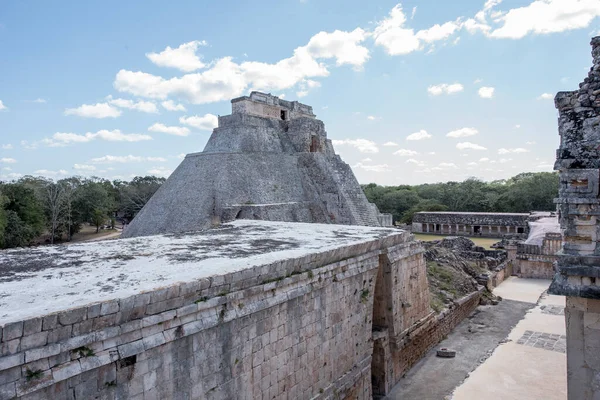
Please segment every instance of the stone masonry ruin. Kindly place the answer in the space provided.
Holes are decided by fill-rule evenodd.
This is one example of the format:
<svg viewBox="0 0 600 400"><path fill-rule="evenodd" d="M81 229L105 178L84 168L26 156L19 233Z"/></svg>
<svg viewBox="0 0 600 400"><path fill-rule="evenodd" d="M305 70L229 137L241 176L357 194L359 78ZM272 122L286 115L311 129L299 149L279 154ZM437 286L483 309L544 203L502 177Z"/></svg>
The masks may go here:
<svg viewBox="0 0 600 400"><path fill-rule="evenodd" d="M128 226L122 237L133 237L164 233L175 233L204 229L217 223L241 219L253 219L296 222L311 222L369 226L392 226L391 216L379 213L376 206L368 201L349 166L336 154L325 130L324 123L316 118L311 107L295 101L290 102L268 94L253 92L248 96L232 99L232 115L219 116L218 123L202 153L189 154Z"/></svg>
<svg viewBox="0 0 600 400"><path fill-rule="evenodd" d="M404 372L480 303L477 292L441 316L440 330L429 305L429 293L422 245L409 233L398 229L319 224L240 220L211 229L180 235L164 235L0 252L0 399L94 399L184 399L280 398L301 399L370 399L375 394L387 394Z"/></svg>
<svg viewBox="0 0 600 400"><path fill-rule="evenodd" d="M412 232L448 235L482 236L489 237L502 237L508 234L526 238L529 231L528 220L530 214L526 213L495 213L473 212L419 212L414 214L412 225Z"/></svg>
<svg viewBox="0 0 600 400"><path fill-rule="evenodd" d="M576 91L560 92L555 96L555 105L559 112L558 125L560 140L555 169L559 171L559 196L557 200L560 225L563 232L563 244L557 260L557 270L550 288L550 293L567 296L565 312L567 335L567 376L569 400L590 400L600 398L600 207L600 36L591 40L593 64L588 75Z"/></svg>

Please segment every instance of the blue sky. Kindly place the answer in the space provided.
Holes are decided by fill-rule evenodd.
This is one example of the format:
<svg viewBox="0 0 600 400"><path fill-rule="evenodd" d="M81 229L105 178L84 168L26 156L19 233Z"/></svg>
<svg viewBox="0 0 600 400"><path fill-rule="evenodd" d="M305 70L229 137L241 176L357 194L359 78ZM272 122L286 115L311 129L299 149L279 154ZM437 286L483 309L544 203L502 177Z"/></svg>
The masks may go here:
<svg viewBox="0 0 600 400"><path fill-rule="evenodd" d="M352 1L282 0L254 2L181 1L168 4L159 1L45 2L1 1L0 6L0 179L7 180L30 174L57 178L76 175L123 179L150 174L168 176L185 154L202 150L219 115L230 114L230 99L257 89L312 105L318 118L323 120L337 152L351 165L359 181L391 185L457 180L473 176L486 180L507 178L523 171L551 171L558 138L553 97L557 91L576 89L591 66L589 40L600 29L600 0L479 0L454 2L434 0L392 1Z"/></svg>

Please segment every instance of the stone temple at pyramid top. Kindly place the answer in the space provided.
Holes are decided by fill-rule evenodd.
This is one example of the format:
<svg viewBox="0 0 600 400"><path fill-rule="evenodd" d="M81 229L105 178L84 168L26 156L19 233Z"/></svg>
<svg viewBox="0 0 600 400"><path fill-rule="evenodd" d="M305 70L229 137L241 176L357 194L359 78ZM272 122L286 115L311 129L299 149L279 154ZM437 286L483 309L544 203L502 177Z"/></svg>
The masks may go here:
<svg viewBox="0 0 600 400"><path fill-rule="evenodd" d="M246 114L261 117L278 119L286 121L302 117L315 118L312 107L295 101L286 101L270 94L254 91L248 96L243 96L231 100L233 114Z"/></svg>

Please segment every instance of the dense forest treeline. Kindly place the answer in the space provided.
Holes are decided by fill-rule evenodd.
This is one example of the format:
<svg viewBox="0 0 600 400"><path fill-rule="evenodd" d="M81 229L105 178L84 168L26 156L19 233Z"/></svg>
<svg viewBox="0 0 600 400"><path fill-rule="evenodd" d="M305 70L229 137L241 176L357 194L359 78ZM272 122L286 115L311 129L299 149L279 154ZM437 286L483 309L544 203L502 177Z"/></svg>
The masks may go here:
<svg viewBox="0 0 600 400"><path fill-rule="evenodd" d="M104 225L115 225L117 218L128 222L141 209L166 179L152 176L137 177L130 181L110 181L105 179L73 177L56 181L38 177L27 176L12 182L0 182L0 248L25 246L39 242L43 234L45 242L69 241L73 235L79 231L85 222L97 228ZM521 212L536 210L555 210L553 200L558 194L558 177L556 173L523 173L507 180L486 182L472 178L464 181L408 186L381 186L374 184L362 185L368 199L377 205L380 211L392 214L395 222L410 223L415 212L422 211Z"/></svg>
<svg viewBox="0 0 600 400"><path fill-rule="evenodd" d="M409 186L405 185L397 186L380 186L375 184L361 185L369 201L374 202L382 213L392 213L395 222L406 223L411 223L413 214L420 211L458 211L481 212L518 212L541 211L554 211L556 207L552 200L558 196L558 174L553 172L542 172L538 173L521 173L509 179L486 182L474 178L470 178L462 182L450 182Z"/></svg>
<svg viewBox="0 0 600 400"><path fill-rule="evenodd" d="M27 176L12 182L0 182L0 248L26 246L39 241L41 235L46 235L45 241L52 243L62 240L70 241L73 235L79 231L83 223L89 223L98 229L104 225L116 225L116 219L131 220L166 179L152 176L137 177L130 181L110 181L105 179L73 177L56 181L38 177Z"/></svg>

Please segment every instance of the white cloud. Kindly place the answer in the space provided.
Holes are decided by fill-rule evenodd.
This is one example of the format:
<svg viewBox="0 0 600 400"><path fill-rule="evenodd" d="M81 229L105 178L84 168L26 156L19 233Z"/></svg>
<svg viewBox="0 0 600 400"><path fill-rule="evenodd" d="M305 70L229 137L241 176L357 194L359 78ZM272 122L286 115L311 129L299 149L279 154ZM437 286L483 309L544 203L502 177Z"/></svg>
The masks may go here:
<svg viewBox="0 0 600 400"><path fill-rule="evenodd" d="M476 79L475 79L473 83L476 84L481 83L483 80L479 78L478 78Z"/></svg>
<svg viewBox="0 0 600 400"><path fill-rule="evenodd" d="M190 132L189 128L184 127L172 126L167 126L161 123L155 123L147 129L153 132L159 132L179 136L188 136Z"/></svg>
<svg viewBox="0 0 600 400"><path fill-rule="evenodd" d="M442 84L429 86L427 90L429 94L434 96L438 96L442 94L452 94L460 92L464 90L463 84L458 83L448 84L444 83Z"/></svg>
<svg viewBox="0 0 600 400"><path fill-rule="evenodd" d="M473 128L465 127L467 128L463 128L449 132L445 135L448 137L456 138L467 137L472 136L478 134L478 130L474 128Z"/></svg>
<svg viewBox="0 0 600 400"><path fill-rule="evenodd" d="M338 66L346 64L350 64L359 69L369 58L369 52L367 48L360 45L367 37L368 33L361 28L357 28L353 31L349 32L336 30L332 33L320 32L312 37L305 47L311 56L315 58L335 58Z"/></svg>
<svg viewBox="0 0 600 400"><path fill-rule="evenodd" d="M127 92L137 96L159 99L165 99L170 96L181 98L196 104L201 104L225 100L242 95L248 90L279 91L291 88L299 84L314 85L307 78L324 77L330 75L327 66L318 60L334 58L337 66L347 64L359 69L368 59L368 49L360 44L367 38L367 32L358 28L351 32L336 31L332 33L321 32L312 37L307 45L296 48L292 56L272 64L261 62L243 62L239 64L232 61L232 57L225 57L212 61L209 68L204 71L167 79L143 72L120 70L115 77L114 86L119 92ZM300 88L301 94L308 90Z"/></svg>
<svg viewBox="0 0 600 400"><path fill-rule="evenodd" d="M501 148L498 150L498 154L520 153L526 153L530 151L524 148L508 148L510 149L505 148Z"/></svg>
<svg viewBox="0 0 600 400"><path fill-rule="evenodd" d="M466 165L471 166L476 166L479 164L476 162L470 162Z"/></svg>
<svg viewBox="0 0 600 400"><path fill-rule="evenodd" d="M81 171L92 171L96 170L96 167L92 165L80 164L74 164L73 168L76 170Z"/></svg>
<svg viewBox="0 0 600 400"><path fill-rule="evenodd" d="M456 148L460 150L486 150L488 149L480 145L469 142L461 142L456 145Z"/></svg>
<svg viewBox="0 0 600 400"><path fill-rule="evenodd" d="M359 168L367 171L374 172L384 172L391 171L391 170L387 164L373 165L365 165L359 162L351 168L355 169Z"/></svg>
<svg viewBox="0 0 600 400"><path fill-rule="evenodd" d="M217 127L218 123L218 117L212 114L206 114L203 116L199 116L197 115L188 117L186 116L180 117L179 120L180 123L186 125L202 130L211 130Z"/></svg>
<svg viewBox="0 0 600 400"><path fill-rule="evenodd" d="M505 163L507 163L513 160L509 158L502 158L498 160L500 164L501 163L503 164Z"/></svg>
<svg viewBox="0 0 600 400"><path fill-rule="evenodd" d="M98 103L94 105L89 105L85 104L77 108L66 109L64 113L66 115L74 115L82 117L91 118L109 118L107 117L115 118L121 116L121 111L114 107L106 103Z"/></svg>
<svg viewBox="0 0 600 400"><path fill-rule="evenodd" d="M0 158L0 163L8 164L12 164L17 162L18 161L12 158Z"/></svg>
<svg viewBox="0 0 600 400"><path fill-rule="evenodd" d="M411 134L406 137L406 140L413 141L428 139L432 137L426 130L421 130L419 131Z"/></svg>
<svg viewBox="0 0 600 400"><path fill-rule="evenodd" d="M199 47L207 45L206 41L190 41L192 42L185 43L174 49L168 46L161 53L147 53L146 56L150 61L159 66L175 68L185 72L191 72L205 67L206 65L202 62L200 58L196 53Z"/></svg>
<svg viewBox="0 0 600 400"><path fill-rule="evenodd" d="M543 163L538 165L537 165L533 168L536 170L545 171L549 171L547 172L553 171L554 167L552 164L547 163Z"/></svg>
<svg viewBox="0 0 600 400"><path fill-rule="evenodd" d="M130 109L143 112L150 113L158 113L158 109L154 103L146 101L141 101L135 102L131 100L119 98L116 99L112 99L112 96L108 96L107 100L108 100L109 104L122 108Z"/></svg>
<svg viewBox="0 0 600 400"><path fill-rule="evenodd" d="M97 139L114 142L136 142L148 140L152 140L151 136L143 134L123 134L120 130L116 129L111 131L107 130L101 130L95 133L90 132L83 134L57 132L49 139L47 138L42 140L41 143L50 147L59 147L74 143L87 143Z"/></svg>
<svg viewBox="0 0 600 400"><path fill-rule="evenodd" d="M152 175L164 177L166 178L167 177L172 173L172 170L164 167L154 167L146 172Z"/></svg>
<svg viewBox="0 0 600 400"><path fill-rule="evenodd" d="M166 100L161 103L162 107L169 111L187 111L184 105L176 103L172 100Z"/></svg>
<svg viewBox="0 0 600 400"><path fill-rule="evenodd" d="M486 162L490 161L489 158L484 158L486 157L479 159L479 162Z"/></svg>
<svg viewBox="0 0 600 400"><path fill-rule="evenodd" d="M350 146L356 148L359 152L364 153L378 153L379 150L375 142L365 139L346 139L342 140L333 140L332 143L335 146Z"/></svg>
<svg viewBox="0 0 600 400"><path fill-rule="evenodd" d="M415 165L420 167L424 167L426 164L425 162L421 161L412 158L407 160L406 159L405 163L410 163L415 164Z"/></svg>
<svg viewBox="0 0 600 400"><path fill-rule="evenodd" d="M107 155L105 156L91 159L91 163L121 163L142 162L146 161L159 162L166 162L167 159L160 157L145 157L129 155L125 156L117 156Z"/></svg>
<svg viewBox="0 0 600 400"><path fill-rule="evenodd" d="M13 149L13 145L11 144L4 144L0 146L0 148L4 150L8 150Z"/></svg>
<svg viewBox="0 0 600 400"><path fill-rule="evenodd" d="M453 163L449 163L443 162L439 164L438 167L445 168L450 168L457 169L458 167Z"/></svg>
<svg viewBox="0 0 600 400"><path fill-rule="evenodd" d="M600 3L596 0L536 0L526 6L512 9L497 18L498 22L502 22L502 26L492 31L489 35L494 38L520 39L529 34L547 34L583 28L587 27L596 17L600 16Z"/></svg>
<svg viewBox="0 0 600 400"><path fill-rule="evenodd" d="M42 176L51 177L65 176L69 174L68 171L64 170L52 171L53 170L40 169L42 170L38 170L34 171L34 174Z"/></svg>
<svg viewBox="0 0 600 400"><path fill-rule="evenodd" d="M478 91L478 93L479 97L489 99L493 97L495 89L494 87L481 87Z"/></svg>
<svg viewBox="0 0 600 400"><path fill-rule="evenodd" d="M538 100L550 100L554 99L554 95L550 93L544 93L537 97Z"/></svg>
<svg viewBox="0 0 600 400"><path fill-rule="evenodd" d="M436 24L427 29L417 31L416 34L413 29L406 27L407 18L403 11L401 4L397 4L390 12L386 18L378 23L373 33L375 40L375 44L383 47L389 55L397 55L408 54L415 51L421 50L428 44L447 39L460 29L461 24L459 20L453 21L449 21L443 24Z"/></svg>
<svg viewBox="0 0 600 400"><path fill-rule="evenodd" d="M416 15L417 7L418 6L414 6L411 13L411 20L414 19L415 15Z"/></svg>
<svg viewBox="0 0 600 400"><path fill-rule="evenodd" d="M47 103L47 100L42 98L38 98L32 101L35 103Z"/></svg>
<svg viewBox="0 0 600 400"><path fill-rule="evenodd" d="M411 150L407 149L400 149L395 152L392 154L405 157L406 156L413 156L418 154L418 152L416 151Z"/></svg>
<svg viewBox="0 0 600 400"><path fill-rule="evenodd" d="M522 126L520 124L516 124L514 127L517 129L518 129Z"/></svg>
<svg viewBox="0 0 600 400"><path fill-rule="evenodd" d="M362 162L370 162L374 161L370 158L365 158L360 161Z"/></svg>
<svg viewBox="0 0 600 400"><path fill-rule="evenodd" d="M394 142L390 141L387 142L382 145L386 147L394 147L398 146L398 144Z"/></svg>
<svg viewBox="0 0 600 400"><path fill-rule="evenodd" d="M527 144L525 145L533 145L537 143L534 141L529 141L525 143Z"/></svg>
<svg viewBox="0 0 600 400"><path fill-rule="evenodd" d="M374 116L369 115L368 117L367 115L367 119L370 120L374 120L378 119Z"/></svg>
<svg viewBox="0 0 600 400"><path fill-rule="evenodd" d="M3 104L2 100L1 99L0 102L0 111L5 110L9 109Z"/></svg>

